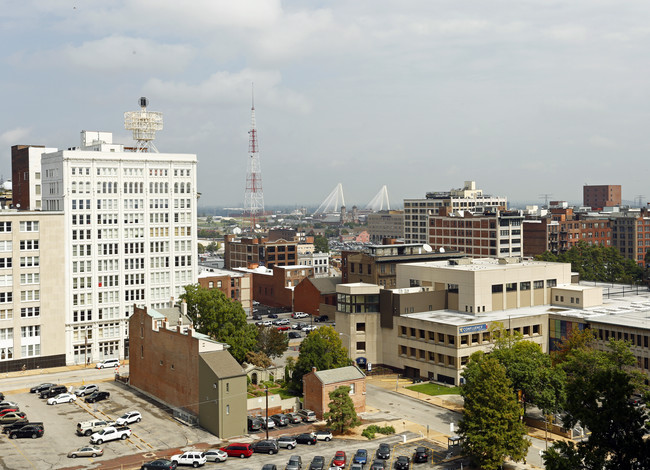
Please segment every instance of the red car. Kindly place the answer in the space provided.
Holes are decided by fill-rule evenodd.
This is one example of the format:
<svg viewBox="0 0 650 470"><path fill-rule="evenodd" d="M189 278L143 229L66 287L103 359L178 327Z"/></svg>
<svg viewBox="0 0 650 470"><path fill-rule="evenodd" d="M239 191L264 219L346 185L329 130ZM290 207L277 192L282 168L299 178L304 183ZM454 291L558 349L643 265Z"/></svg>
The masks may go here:
<svg viewBox="0 0 650 470"><path fill-rule="evenodd" d="M278 326L275 328L279 331L285 331L290 330L290 327L286 325L282 325L284 326Z"/></svg>
<svg viewBox="0 0 650 470"><path fill-rule="evenodd" d="M21 411L17 408L7 408L0 411L0 417L8 413L13 412L17 412Z"/></svg>
<svg viewBox="0 0 650 470"><path fill-rule="evenodd" d="M250 457L254 452L251 444L245 443L233 443L221 448L222 451L226 452L229 457L239 457L241 458Z"/></svg>
<svg viewBox="0 0 650 470"><path fill-rule="evenodd" d="M341 467L345 467L347 459L346 458L346 453L343 451L337 451L332 462L334 466Z"/></svg>

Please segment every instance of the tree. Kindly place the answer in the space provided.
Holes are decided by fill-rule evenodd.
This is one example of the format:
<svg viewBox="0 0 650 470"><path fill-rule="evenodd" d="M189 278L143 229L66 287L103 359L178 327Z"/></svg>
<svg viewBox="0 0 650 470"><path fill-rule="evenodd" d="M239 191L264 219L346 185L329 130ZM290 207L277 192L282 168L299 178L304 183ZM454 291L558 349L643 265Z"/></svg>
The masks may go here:
<svg viewBox="0 0 650 470"><path fill-rule="evenodd" d="M324 236L319 235L314 238L314 248L316 252L327 253L329 252L329 248L328 241Z"/></svg>
<svg viewBox="0 0 650 470"><path fill-rule="evenodd" d="M630 402L629 396L636 391L646 390L643 374L634 369L636 359L627 342L610 340L607 351L599 351L587 344L576 342L577 346L566 353L560 365L567 374L567 393L564 407L565 415L563 419L564 425L569 428L579 425L591 431L588 438L577 446L554 445L552 451L543 455L548 468L561 469L567 468L590 469L633 469L650 468L650 447L644 439L646 420L644 411ZM576 460L580 460L580 466L573 466Z"/></svg>
<svg viewBox="0 0 650 470"><path fill-rule="evenodd" d="M350 396L351 387L347 386L341 386L329 393L330 402L328 405L329 411L324 413L323 417L327 421L327 425L331 427L336 431L342 433L353 427L360 425L361 421L357 416L353 402Z"/></svg>
<svg viewBox="0 0 650 470"><path fill-rule="evenodd" d="M207 248L206 248L208 252L213 253L217 252L219 248L219 244L213 241L208 244Z"/></svg>
<svg viewBox="0 0 650 470"><path fill-rule="evenodd" d="M341 338L334 328L330 326L323 326L309 333L305 339L301 343L299 356L292 377L292 388L297 391L302 392L302 379L305 374L311 371L313 366L318 370L326 370L333 369L350 365L351 361L348 357L348 351L342 344Z"/></svg>
<svg viewBox="0 0 650 470"><path fill-rule="evenodd" d="M484 470L495 470L501 466L507 456L516 461L525 458L530 442L525 438L526 429L521 420L522 412L512 388L512 382L507 378L505 368L496 358L487 356L482 351L472 354L463 375L465 382L460 392L464 399L464 407L463 416L459 424L459 433L464 439L464 448L470 458Z"/></svg>
<svg viewBox="0 0 650 470"><path fill-rule="evenodd" d="M226 297L224 293L216 289L205 289L196 284L184 286L185 292L179 297L187 302L187 312L196 330L230 346L229 352L241 364L245 359L247 352L255 349L258 332L256 325L247 323L245 313L240 303Z"/></svg>
<svg viewBox="0 0 650 470"><path fill-rule="evenodd" d="M207 251L206 250L205 246L201 243L197 243L198 250L198 254L203 254Z"/></svg>
<svg viewBox="0 0 650 470"><path fill-rule="evenodd" d="M265 369L271 366L272 362L270 358L265 354L261 352L248 351L245 357L247 362L254 365Z"/></svg>
<svg viewBox="0 0 650 470"><path fill-rule="evenodd" d="M287 334L284 333L273 327L265 327L263 326L259 328L257 344L257 351L264 353L267 356L272 359L273 358L282 356L288 348L289 339Z"/></svg>

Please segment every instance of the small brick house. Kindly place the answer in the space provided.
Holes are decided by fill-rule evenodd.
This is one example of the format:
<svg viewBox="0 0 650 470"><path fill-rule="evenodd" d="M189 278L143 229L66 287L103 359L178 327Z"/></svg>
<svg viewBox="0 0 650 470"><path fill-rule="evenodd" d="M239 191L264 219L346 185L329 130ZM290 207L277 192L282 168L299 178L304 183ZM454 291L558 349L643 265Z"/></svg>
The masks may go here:
<svg viewBox="0 0 650 470"><path fill-rule="evenodd" d="M303 380L304 408L313 410L319 419L323 419L323 413L329 411L329 393L341 386L347 386L351 387L350 394L357 413L365 411L366 403L366 376L357 366L348 366L334 369L318 371L313 367L311 372L304 375Z"/></svg>

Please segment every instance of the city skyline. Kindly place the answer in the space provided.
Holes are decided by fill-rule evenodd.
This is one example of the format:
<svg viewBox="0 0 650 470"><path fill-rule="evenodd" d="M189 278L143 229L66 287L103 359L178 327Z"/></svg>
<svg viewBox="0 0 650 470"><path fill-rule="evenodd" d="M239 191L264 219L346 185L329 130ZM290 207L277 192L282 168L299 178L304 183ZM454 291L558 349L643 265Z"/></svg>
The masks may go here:
<svg viewBox="0 0 650 470"><path fill-rule="evenodd" d="M464 181L473 179L486 194L505 196L511 201L542 201L539 194L550 194L552 200L581 201L583 184L621 184L626 202L646 195L638 173L648 169L645 134L647 93L644 81L650 32L643 22L650 10L646 3L574 2L570 4L466 2L461 6L451 2L333 2L264 1L218 2L205 0L186 5L175 2L121 2L95 6L65 2L12 2L0 19L4 70L0 95L6 111L0 118L0 174L11 176L10 147L17 144L43 145L63 149L78 145L81 130L113 131L116 141L128 145L133 141L123 126L123 112L137 110L140 95L150 98L149 110L164 112L165 128L157 134L156 145L160 151L197 153L199 162L198 189L202 194L200 205L242 207L245 189L251 85L254 81L264 195L268 206L301 203L318 206L339 182L343 183L347 204L362 207L387 184L392 206L430 191L462 187Z"/></svg>

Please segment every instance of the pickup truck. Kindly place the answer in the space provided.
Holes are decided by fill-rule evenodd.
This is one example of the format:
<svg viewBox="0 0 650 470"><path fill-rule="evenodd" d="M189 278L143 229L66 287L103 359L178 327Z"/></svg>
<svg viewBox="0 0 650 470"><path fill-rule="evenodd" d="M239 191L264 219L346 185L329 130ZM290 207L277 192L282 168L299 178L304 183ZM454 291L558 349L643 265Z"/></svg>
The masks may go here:
<svg viewBox="0 0 650 470"><path fill-rule="evenodd" d="M90 439L90 443L99 445L105 442L118 439L127 439L131 434L131 429L126 426L116 427L110 426L105 428L101 431L93 434Z"/></svg>
<svg viewBox="0 0 650 470"><path fill-rule="evenodd" d="M101 431L105 427L114 425L114 422L111 422L103 420L90 420L92 421L78 422L76 432L79 435L89 436L94 433Z"/></svg>

